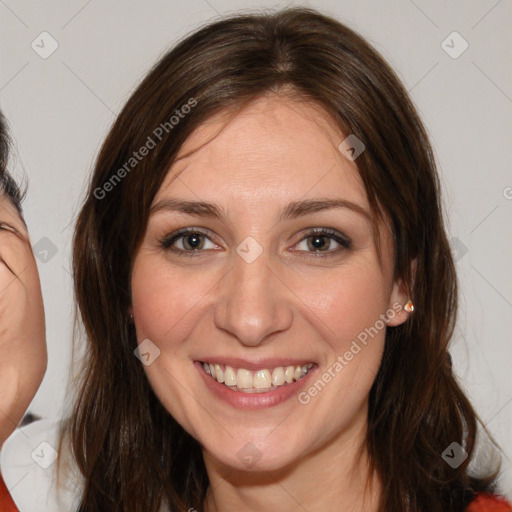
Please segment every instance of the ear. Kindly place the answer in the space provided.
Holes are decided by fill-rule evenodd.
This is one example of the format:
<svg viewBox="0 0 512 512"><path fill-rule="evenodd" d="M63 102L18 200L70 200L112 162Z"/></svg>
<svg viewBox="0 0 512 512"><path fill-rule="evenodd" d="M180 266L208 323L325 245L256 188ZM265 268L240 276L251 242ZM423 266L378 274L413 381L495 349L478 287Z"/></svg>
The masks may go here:
<svg viewBox="0 0 512 512"><path fill-rule="evenodd" d="M410 295L405 284L402 280L397 280L394 284L391 293L387 313L388 315L387 326L396 326L400 325L406 321L412 313L406 310L405 306L409 300L413 301L413 299ZM415 283L416 267L417 260L415 258L411 263L411 270L412 282Z"/></svg>

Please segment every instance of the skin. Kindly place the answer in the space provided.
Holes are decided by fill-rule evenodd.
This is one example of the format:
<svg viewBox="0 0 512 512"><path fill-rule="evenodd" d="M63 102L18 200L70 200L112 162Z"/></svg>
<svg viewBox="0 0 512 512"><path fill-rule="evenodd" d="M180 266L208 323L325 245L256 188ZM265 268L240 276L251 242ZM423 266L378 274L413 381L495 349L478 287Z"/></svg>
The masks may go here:
<svg viewBox="0 0 512 512"><path fill-rule="evenodd" d="M18 425L35 394L46 371L47 360L44 309L37 266L33 254L27 228L17 211L7 197L0 195L0 447Z"/></svg>
<svg viewBox="0 0 512 512"><path fill-rule="evenodd" d="M192 365L194 360L207 360L207 356L231 356L252 359L267 357L297 357L317 363L320 376L349 349L352 341L395 304L401 308L387 323L394 326L406 321L409 313L402 309L408 298L399 282L393 282L393 246L389 225L382 228L382 266L379 262L369 220L347 208L318 211L295 219L278 221L278 213L291 201L318 198L344 198L370 211L366 194L355 165L336 149L345 136L319 107L281 97L261 97L229 121L218 115L197 129L184 144L181 154L205 144L192 155L174 163L152 204L169 197L217 203L226 210L226 221L164 210L151 216L132 268L132 310L139 343L149 338L162 352L145 370L157 397L182 426L201 443L210 485L204 508L209 512L235 510L252 511L305 510L309 512L339 510L375 510L381 482L368 471L366 453L358 455L367 427L368 396L382 357L385 327L305 406L294 397L274 407L252 411L237 409L215 398ZM189 258L160 247L160 239L186 226L207 230L201 254ZM307 228L332 228L353 240L350 250L325 237L325 245L331 256L318 257L305 237ZM249 235L263 247L263 253L250 265L236 253L236 247ZM236 453L249 442L256 446L262 458L249 469ZM184 237L174 242L174 247L184 250Z"/></svg>

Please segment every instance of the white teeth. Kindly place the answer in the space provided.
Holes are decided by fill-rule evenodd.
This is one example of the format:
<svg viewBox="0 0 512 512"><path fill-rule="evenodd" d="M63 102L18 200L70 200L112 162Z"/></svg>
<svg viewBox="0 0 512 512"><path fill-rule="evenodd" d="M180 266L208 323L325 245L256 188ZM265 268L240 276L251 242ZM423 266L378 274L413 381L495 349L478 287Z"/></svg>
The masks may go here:
<svg viewBox="0 0 512 512"><path fill-rule="evenodd" d="M224 383L228 386L236 386L237 378L236 379L236 374L233 368L229 366L226 365L226 369L224 375Z"/></svg>
<svg viewBox="0 0 512 512"><path fill-rule="evenodd" d="M245 388L252 388L253 384L253 382L252 375L250 371L245 369L238 369L237 374L237 384L238 388L244 389Z"/></svg>
<svg viewBox="0 0 512 512"><path fill-rule="evenodd" d="M285 376L284 371L282 367L278 367L273 370L272 375L272 383L275 387L276 386L284 384L285 380Z"/></svg>
<svg viewBox="0 0 512 512"><path fill-rule="evenodd" d="M292 366L287 366L284 372L285 376L285 380L288 384L289 383L293 382L294 372L294 367Z"/></svg>
<svg viewBox="0 0 512 512"><path fill-rule="evenodd" d="M224 373L221 368L220 365L216 364L215 365L215 372L216 380L221 383L225 382L224 381Z"/></svg>
<svg viewBox="0 0 512 512"><path fill-rule="evenodd" d="M271 385L271 374L269 370L265 369L263 370L259 370L254 374L253 381L253 388L260 389L270 389Z"/></svg>
<svg viewBox="0 0 512 512"><path fill-rule="evenodd" d="M223 383L231 389L250 393L263 392L275 389L280 386L294 382L299 380L305 376L313 365L313 362L302 366L298 366L277 367L272 370L266 369L261 369L253 372L249 370L241 368L237 369L225 364L225 371L221 370L224 365L203 363L203 367L206 373L219 383Z"/></svg>

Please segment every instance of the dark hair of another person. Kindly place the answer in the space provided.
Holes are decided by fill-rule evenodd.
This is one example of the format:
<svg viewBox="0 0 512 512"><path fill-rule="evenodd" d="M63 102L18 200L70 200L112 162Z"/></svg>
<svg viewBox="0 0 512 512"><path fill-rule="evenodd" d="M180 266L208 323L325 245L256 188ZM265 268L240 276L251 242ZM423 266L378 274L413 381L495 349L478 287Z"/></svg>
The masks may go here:
<svg viewBox="0 0 512 512"><path fill-rule="evenodd" d="M18 186L8 171L8 165L10 145L11 145L7 129L7 124L5 118L0 111L0 194L5 195L15 207L21 217L23 216L22 209L22 203L25 193L21 192Z"/></svg>
<svg viewBox="0 0 512 512"><path fill-rule="evenodd" d="M367 148L356 160L373 215L374 228L387 217L393 229L395 254L394 277L406 283L416 310L403 325L387 328L383 360L370 393L366 446L372 467L382 480L381 512L462 512L475 491L495 490L497 470L489 475L473 475L467 467L475 451L479 419L453 373L448 347L458 313L456 272L443 221L442 205L434 155L425 129L402 83L387 63L365 39L335 19L311 9L293 8L281 11L238 14L204 26L178 43L152 68L122 109L102 146L74 232L73 265L76 298L87 341L77 399L68 427L73 454L85 481L79 512L156 512L164 498L172 511L202 510L208 480L199 443L180 426L158 401L134 352L137 343L134 325L128 322L131 272L135 254L144 235L152 202L185 139L213 115L224 111L234 115L258 97L274 94L320 106L339 125L341 135L355 134ZM121 180L118 173L160 124L168 121L192 97L198 103ZM454 469L440 455L454 441L464 447L469 457ZM414 280L410 263L416 258L417 271ZM98 194L108 182L112 185L104 196Z"/></svg>

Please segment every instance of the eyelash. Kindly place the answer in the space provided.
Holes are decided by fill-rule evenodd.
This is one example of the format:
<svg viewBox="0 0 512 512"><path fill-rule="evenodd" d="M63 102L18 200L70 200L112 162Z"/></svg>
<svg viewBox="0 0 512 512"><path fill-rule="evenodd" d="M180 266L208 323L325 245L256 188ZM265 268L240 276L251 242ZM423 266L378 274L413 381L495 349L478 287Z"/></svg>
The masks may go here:
<svg viewBox="0 0 512 512"><path fill-rule="evenodd" d="M297 251L311 254L314 257L325 257L337 255L341 250L351 249L351 240L341 234L335 230L328 228L315 228L306 232L298 243L299 243L313 236L319 236L326 237L338 243L342 247L335 250L326 251ZM208 233L195 228L185 228L166 236L159 241L161 247L165 250L171 251L181 256L191 257L200 256L203 250L183 250L170 247L174 242L187 235L196 234L208 237Z"/></svg>

